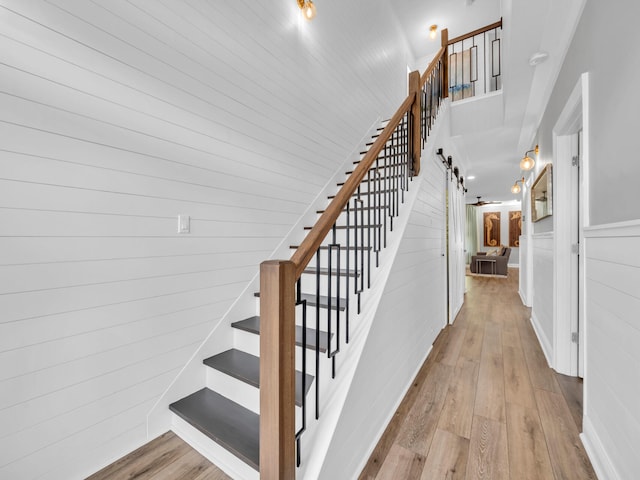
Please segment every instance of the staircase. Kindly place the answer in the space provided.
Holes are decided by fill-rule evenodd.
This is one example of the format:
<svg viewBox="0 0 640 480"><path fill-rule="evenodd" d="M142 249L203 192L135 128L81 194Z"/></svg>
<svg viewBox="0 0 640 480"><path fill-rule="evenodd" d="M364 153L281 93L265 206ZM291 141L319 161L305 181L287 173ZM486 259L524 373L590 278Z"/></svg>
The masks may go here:
<svg viewBox="0 0 640 480"><path fill-rule="evenodd" d="M393 231L393 220L398 214L411 178L406 148L400 146L400 139L406 137L408 124L404 121L394 134L394 153L380 155L363 180L311 262L303 272L297 288L297 304L311 310L312 328L307 325L306 315L296 314L296 362L305 371L296 370L295 393L297 428L305 426L308 406L315 406L315 418L319 417L321 387L317 377L336 376L336 359L341 347L348 343L350 332L349 315L351 308L360 311L362 292L370 285L372 271L379 262L380 253L386 245L387 233ZM207 381L205 387L171 404L169 408L178 417L259 472L259 409L260 365L259 351L260 317L256 315L230 324L234 331L234 347L203 360ZM361 158L365 156L374 141L366 144L367 150L361 151ZM315 362L306 361L307 355L314 355ZM383 129L384 124L371 139L375 140ZM291 250L297 250L298 245L291 245ZM310 395L312 386L316 395ZM318 210L320 216L325 210Z"/></svg>
<svg viewBox="0 0 640 480"><path fill-rule="evenodd" d="M442 100L447 96L447 34L444 30L442 47L423 75L413 71L409 76L409 94L394 115L378 129L342 182L337 182L338 193L328 196L328 207L316 212L319 216L314 225L305 227L306 236L300 245L291 245L292 255L289 261L272 260L261 263L257 314L231 323L234 347L202 361L207 376L204 387L169 405L174 431L222 467L226 465L237 478L293 479L303 456L313 462L323 457L311 432L311 442L302 444L301 439L311 424L311 411L316 421L327 407L327 400L333 392L328 381L340 374L339 353L347 349L353 333L358 333L358 323L366 297L362 296L371 286L375 270L391 235L413 178L420 170L420 153L428 139ZM358 362L357 356L350 356L348 362ZM302 456L301 448L310 448Z"/></svg>

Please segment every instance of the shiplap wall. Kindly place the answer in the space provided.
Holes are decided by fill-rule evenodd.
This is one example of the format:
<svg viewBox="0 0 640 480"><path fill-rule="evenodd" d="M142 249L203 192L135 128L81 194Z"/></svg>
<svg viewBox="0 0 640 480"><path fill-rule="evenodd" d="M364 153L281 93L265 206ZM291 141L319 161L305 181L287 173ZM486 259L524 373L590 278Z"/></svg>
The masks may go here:
<svg viewBox="0 0 640 480"><path fill-rule="evenodd" d="M362 16L363 1L323 3L314 23L303 22L295 1L257 2L159 1L0 0L0 357L0 478L80 478L145 442L145 416L164 389L321 188L378 116L390 116L405 96L408 49L387 2L373 1ZM177 234L177 215L191 215L191 234Z"/></svg>
<svg viewBox="0 0 640 480"><path fill-rule="evenodd" d="M531 239L531 245L533 257L533 266L532 287L533 293L531 301L532 305L532 322L537 335L548 361L551 365L553 361L554 321L554 269L553 246L553 234L548 232L543 234L534 234Z"/></svg>
<svg viewBox="0 0 640 480"><path fill-rule="evenodd" d="M319 478L356 478L389 420L422 363L437 335L446 324L446 274L443 254L445 249L443 236L445 212L444 174L434 154L431 158L423 156L420 189L376 313L336 431Z"/></svg>
<svg viewBox="0 0 640 480"><path fill-rule="evenodd" d="M585 401L585 436L589 445L598 447L589 452L599 469L600 478L613 480L635 478L640 470L640 411L638 399L640 395L640 319L640 256L628 253L640 251L640 222L634 224L593 228L585 230L587 312L586 316Z"/></svg>

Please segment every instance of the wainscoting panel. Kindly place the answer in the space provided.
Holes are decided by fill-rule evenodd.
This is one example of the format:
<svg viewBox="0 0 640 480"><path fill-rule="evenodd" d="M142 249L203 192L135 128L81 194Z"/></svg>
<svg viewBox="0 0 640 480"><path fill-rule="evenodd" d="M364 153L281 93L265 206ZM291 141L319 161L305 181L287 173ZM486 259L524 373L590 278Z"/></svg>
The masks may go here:
<svg viewBox="0 0 640 480"><path fill-rule="evenodd" d="M614 225L587 229L585 233L586 241L586 305L585 391L584 395L585 411L585 443L591 446L589 453L601 479L619 479L634 478L640 470L640 460L637 453L640 449L640 414L638 399L640 395L640 312L640 227L640 222L621 225Z"/></svg>
<svg viewBox="0 0 640 480"><path fill-rule="evenodd" d="M358 4L322 4L322 21L305 23L295 2L164 2L99 0L91 2L0 0L0 270L0 478L61 479L85 477L146 441L145 416L173 378L236 299L339 166L357 153L360 140L377 118L390 116L406 96L406 69L411 54L386 1L373 1L365 22L353 22L361 14ZM190 216L190 233L178 234L178 215ZM380 44L395 54L380 55Z"/></svg>
<svg viewBox="0 0 640 480"><path fill-rule="evenodd" d="M531 239L531 247L533 251L533 288L532 309L532 322L537 335L550 366L553 361L553 343L554 327L553 323L554 301L554 271L553 248L553 234L534 234Z"/></svg>
<svg viewBox="0 0 640 480"><path fill-rule="evenodd" d="M420 189L389 276L350 389L340 421L319 478L356 478L398 405L430 350L432 343L446 323L446 274L443 253L444 204L445 196L442 172L436 160L423 161L423 170L412 186L419 182ZM438 118L439 123L449 118ZM422 159L432 158L425 154Z"/></svg>

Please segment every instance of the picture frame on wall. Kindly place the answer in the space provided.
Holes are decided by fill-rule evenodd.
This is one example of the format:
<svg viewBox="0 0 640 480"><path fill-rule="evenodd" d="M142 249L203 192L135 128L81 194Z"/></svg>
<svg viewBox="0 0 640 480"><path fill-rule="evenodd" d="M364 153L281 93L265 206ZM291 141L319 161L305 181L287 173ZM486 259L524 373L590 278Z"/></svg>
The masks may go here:
<svg viewBox="0 0 640 480"><path fill-rule="evenodd" d="M500 228L501 214L498 210L497 212L484 212L483 216L484 246L487 247L498 247L501 243Z"/></svg>
<svg viewBox="0 0 640 480"><path fill-rule="evenodd" d="M552 168L552 164L547 164L538 175L532 186L530 202L531 206L531 218L532 222L537 222L547 217L552 215L553 197Z"/></svg>
<svg viewBox="0 0 640 480"><path fill-rule="evenodd" d="M519 248L519 238L522 233L522 213L519 209L518 211L508 211L509 219L509 246Z"/></svg>

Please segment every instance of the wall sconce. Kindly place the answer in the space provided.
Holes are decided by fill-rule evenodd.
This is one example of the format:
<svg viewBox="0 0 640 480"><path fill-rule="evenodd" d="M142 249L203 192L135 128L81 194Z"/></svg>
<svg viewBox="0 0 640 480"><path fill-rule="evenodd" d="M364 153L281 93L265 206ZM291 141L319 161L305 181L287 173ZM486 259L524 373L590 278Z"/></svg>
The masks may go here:
<svg viewBox="0 0 640 480"><path fill-rule="evenodd" d="M435 24L430 26L429 31L430 31L429 36L431 39L435 39L437 34L437 24L436 26Z"/></svg>
<svg viewBox="0 0 640 480"><path fill-rule="evenodd" d="M305 19L309 21L313 19L316 15L316 8L312 0L297 0L298 5L302 12Z"/></svg>
<svg viewBox="0 0 640 480"><path fill-rule="evenodd" d="M527 151L524 156L520 162L520 169L526 171L528 171L532 169L535 165L535 160L532 158L528 156L528 154L534 152L537 158L537 156L539 152L539 149L537 144L533 150L531 150Z"/></svg>
<svg viewBox="0 0 640 480"><path fill-rule="evenodd" d="M523 186L525 182L525 178L523 176L522 179L516 180L514 184L511 188L511 192L514 194L517 194L521 192L521 187L518 183L522 183Z"/></svg>

